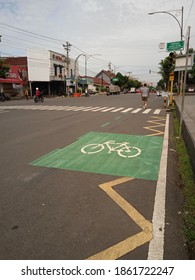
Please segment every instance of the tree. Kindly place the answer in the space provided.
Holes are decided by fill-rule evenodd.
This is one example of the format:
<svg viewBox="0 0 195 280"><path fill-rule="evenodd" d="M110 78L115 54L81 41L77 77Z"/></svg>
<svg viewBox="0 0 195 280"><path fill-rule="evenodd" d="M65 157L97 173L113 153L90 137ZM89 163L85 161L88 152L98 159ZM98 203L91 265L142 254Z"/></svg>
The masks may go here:
<svg viewBox="0 0 195 280"><path fill-rule="evenodd" d="M141 82L137 81L139 80L133 79L129 79L129 77L125 75L124 77L119 71L116 76L117 80L117 81L114 82L114 84L120 86L122 90L123 89L130 89L132 87L138 88L141 87Z"/></svg>
<svg viewBox="0 0 195 280"><path fill-rule="evenodd" d="M162 78L158 83L158 86L162 88L163 89L168 90L169 78L170 72L173 72L175 67L175 61L176 53L171 53L171 54L159 63L160 67L160 71L159 73L161 74ZM188 71L187 76L187 84L195 84L195 55L194 57L194 63L192 69ZM175 72L174 75L175 76L173 80L178 81L178 72ZM195 53L194 49L192 47L190 50L189 48L189 53ZM165 86L162 85L166 84L165 85Z"/></svg>
<svg viewBox="0 0 195 280"><path fill-rule="evenodd" d="M165 90L165 87L164 80L163 79L159 80L159 82L157 84L157 89L161 90Z"/></svg>
<svg viewBox="0 0 195 280"><path fill-rule="evenodd" d="M8 73L10 69L10 66L9 65L5 65L3 60L1 58L0 60L0 78L6 79L4 78L6 78Z"/></svg>
<svg viewBox="0 0 195 280"><path fill-rule="evenodd" d="M162 77L162 80L161 85L163 82L166 86L166 90L168 90L169 78L170 73L174 71L175 65L175 53L170 53L170 55L163 60L161 60L160 64L159 62L160 68L159 74L160 73Z"/></svg>

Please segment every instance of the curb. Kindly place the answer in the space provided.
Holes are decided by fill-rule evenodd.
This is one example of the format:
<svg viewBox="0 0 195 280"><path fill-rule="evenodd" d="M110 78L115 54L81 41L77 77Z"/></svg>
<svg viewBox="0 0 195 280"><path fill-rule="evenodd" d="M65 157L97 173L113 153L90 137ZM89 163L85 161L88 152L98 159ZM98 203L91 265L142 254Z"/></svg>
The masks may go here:
<svg viewBox="0 0 195 280"><path fill-rule="evenodd" d="M192 165L193 172L195 173L195 139L193 137L188 124L184 117L182 125L182 136L185 143L186 148ZM177 116L180 118L181 114L180 109L176 102L175 103L175 107Z"/></svg>

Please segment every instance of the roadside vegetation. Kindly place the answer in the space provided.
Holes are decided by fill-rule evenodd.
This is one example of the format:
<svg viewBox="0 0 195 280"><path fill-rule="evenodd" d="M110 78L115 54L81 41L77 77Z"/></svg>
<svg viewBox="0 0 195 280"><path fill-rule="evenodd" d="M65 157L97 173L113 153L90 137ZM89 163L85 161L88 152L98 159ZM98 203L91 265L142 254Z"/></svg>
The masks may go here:
<svg viewBox="0 0 195 280"><path fill-rule="evenodd" d="M0 58L0 78L4 78L5 79L10 69L10 66L9 65L5 65L3 60Z"/></svg>
<svg viewBox="0 0 195 280"><path fill-rule="evenodd" d="M180 187L182 188L184 197L184 219L185 229L184 227L185 236L187 243L189 247L190 257L191 259L195 259L195 176L194 176L189 156L188 156L184 141L183 141L182 137L180 138L176 137L179 135L179 121L176 115L176 112L173 112L174 122L175 135L175 139L176 151L178 159L178 169L180 176Z"/></svg>

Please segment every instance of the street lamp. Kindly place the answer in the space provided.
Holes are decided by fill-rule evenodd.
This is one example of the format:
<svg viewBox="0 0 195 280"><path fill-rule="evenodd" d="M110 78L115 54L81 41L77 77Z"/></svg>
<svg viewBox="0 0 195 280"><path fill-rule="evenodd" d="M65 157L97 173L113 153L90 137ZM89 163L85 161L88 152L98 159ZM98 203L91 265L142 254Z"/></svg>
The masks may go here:
<svg viewBox="0 0 195 280"><path fill-rule="evenodd" d="M171 11L161 11L147 13L150 15L159 14L157 13L162 13L167 14L173 17L177 22L179 26L180 30L180 37L182 42L183 38L183 12L184 10L183 5L181 9L182 10L172 10L175 11L181 11L181 22L179 22L179 21L176 17L176 16L171 13L169 12Z"/></svg>
<svg viewBox="0 0 195 280"><path fill-rule="evenodd" d="M182 42L183 38L183 16L184 8L182 5L182 8L178 10L166 11L160 11L147 13L150 15L158 14L160 13L167 14L173 17L177 22L179 26L180 30L180 39ZM180 71L179 74L178 79L178 83L180 86L178 88L179 93L182 87L181 84L182 86L183 75L183 71L180 79ZM178 12L176 11L181 11L181 22L178 20L176 16L171 13L173 11ZM182 54L182 51L179 52Z"/></svg>
<svg viewBox="0 0 195 280"><path fill-rule="evenodd" d="M88 87L87 71L87 63L88 59L92 57L93 56L101 56L101 54L93 54L89 55L85 55L85 75L87 87Z"/></svg>
<svg viewBox="0 0 195 280"><path fill-rule="evenodd" d="M77 74L76 76L77 72L76 74L76 68L77 62L80 56L84 56L86 55L82 53L80 54L79 54L75 60L74 67L74 73L75 87L75 94L77 91L78 83Z"/></svg>

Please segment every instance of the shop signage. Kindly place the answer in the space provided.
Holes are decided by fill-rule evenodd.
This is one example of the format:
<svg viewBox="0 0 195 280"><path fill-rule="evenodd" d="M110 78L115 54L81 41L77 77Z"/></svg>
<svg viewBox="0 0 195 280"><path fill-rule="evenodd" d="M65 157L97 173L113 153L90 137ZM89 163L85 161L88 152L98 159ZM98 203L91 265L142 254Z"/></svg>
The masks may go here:
<svg viewBox="0 0 195 280"><path fill-rule="evenodd" d="M11 65L10 68L10 70L7 75L6 79L0 78L0 83L5 83L24 84L28 82L28 78L27 67L23 66L19 66Z"/></svg>

